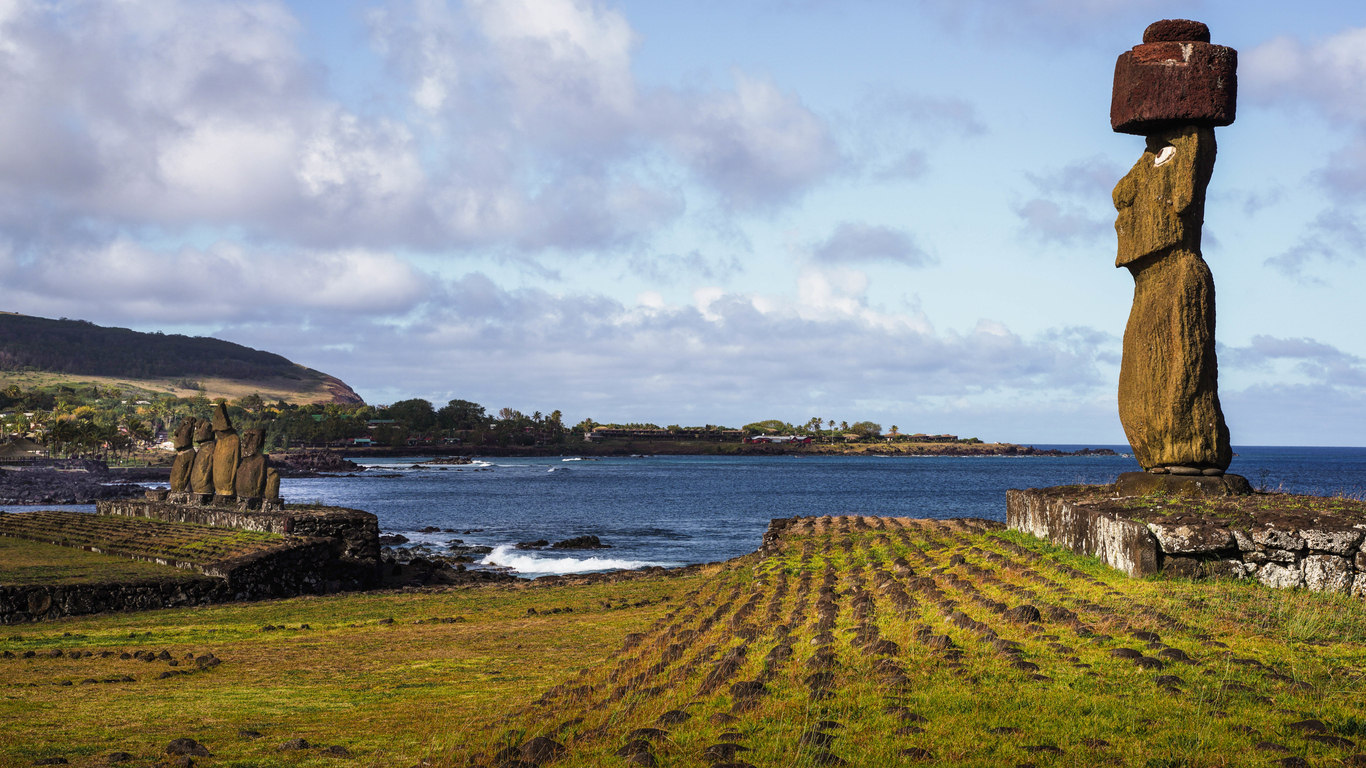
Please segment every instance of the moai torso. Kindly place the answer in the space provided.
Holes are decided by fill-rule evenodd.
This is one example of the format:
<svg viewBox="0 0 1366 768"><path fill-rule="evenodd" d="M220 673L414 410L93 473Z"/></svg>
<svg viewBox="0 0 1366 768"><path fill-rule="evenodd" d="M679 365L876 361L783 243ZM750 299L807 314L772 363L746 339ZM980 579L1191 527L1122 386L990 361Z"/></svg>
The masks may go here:
<svg viewBox="0 0 1366 768"><path fill-rule="evenodd" d="M261 451L265 431L258 429L248 429L242 435L242 456L235 479L235 491L238 499L259 500L265 495L267 478L267 458Z"/></svg>
<svg viewBox="0 0 1366 768"><path fill-rule="evenodd" d="M215 492L213 477L214 459L216 444L213 438L213 432L211 422L200 420L195 423L194 440L196 447L196 453L191 471L190 490L197 494L211 494Z"/></svg>
<svg viewBox="0 0 1366 768"><path fill-rule="evenodd" d="M219 403L213 412L212 421L216 443L213 461L213 483L216 494L220 497L235 497L236 472L240 459L240 440L228 417L225 405Z"/></svg>
<svg viewBox="0 0 1366 768"><path fill-rule="evenodd" d="M172 467L170 479L170 491L174 493L183 493L189 491L192 470L196 453L193 446L193 438L196 419L188 417L181 421L174 434L173 445L176 451L176 456Z"/></svg>

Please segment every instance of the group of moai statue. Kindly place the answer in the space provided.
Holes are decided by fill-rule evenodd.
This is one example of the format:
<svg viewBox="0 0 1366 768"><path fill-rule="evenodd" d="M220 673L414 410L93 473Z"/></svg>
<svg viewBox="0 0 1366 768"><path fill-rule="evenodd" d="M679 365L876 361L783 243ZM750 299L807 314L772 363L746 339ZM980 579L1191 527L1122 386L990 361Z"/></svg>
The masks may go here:
<svg viewBox="0 0 1366 768"><path fill-rule="evenodd" d="M1150 473L1183 475L1222 475L1231 462L1230 439L1218 397L1215 345L1215 293L1212 275L1200 252L1206 190L1214 167L1216 151L1214 128L1235 121L1237 53L1233 48L1211 44L1207 25L1189 20L1162 20L1147 27L1141 44L1122 54L1116 64L1111 110L1111 126L1116 132L1145 136L1146 151L1113 191L1118 239L1117 267L1127 267L1135 280L1133 305L1124 336L1118 400L1121 421L1139 464Z"/></svg>
<svg viewBox="0 0 1366 768"><path fill-rule="evenodd" d="M170 489L171 494L193 494L200 503L212 501L223 503L243 501L251 508L260 507L262 500L279 503L280 476L276 470L269 467L267 457L263 454L264 429L245 429L240 437L230 422L225 406L220 403L214 409L211 420L188 417L181 422L174 435L173 445L177 453L171 472Z"/></svg>

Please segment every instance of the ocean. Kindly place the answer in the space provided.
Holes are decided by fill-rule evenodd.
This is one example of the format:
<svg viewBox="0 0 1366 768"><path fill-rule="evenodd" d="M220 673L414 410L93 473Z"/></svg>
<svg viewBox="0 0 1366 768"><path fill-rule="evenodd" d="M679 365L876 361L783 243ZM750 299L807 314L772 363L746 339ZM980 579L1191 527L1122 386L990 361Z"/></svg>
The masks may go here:
<svg viewBox="0 0 1366 768"><path fill-rule="evenodd" d="M421 457L364 460L367 470L357 476L283 480L282 494L288 502L318 502L376 513L382 530L443 551L453 541L494 548L482 561L528 576L711 562L743 555L756 549L771 518L847 514L935 518L972 517L1005 520L1005 489L1108 482L1139 467L1130 456L1026 457L809 457L788 455L742 457L648 456L625 458L487 458L466 466L424 465ZM1256 488L1308 494L1366 496L1366 448L1260 447L1238 447L1230 471L1246 476ZM553 542L593 534L612 548L590 551L516 550L515 543L543 539ZM1128 446L1035 446L1070 451L1106 447L1127 455ZM9 512L52 507L7 507ZM430 527L456 532L420 533Z"/></svg>
<svg viewBox="0 0 1366 768"><path fill-rule="evenodd" d="M316 501L366 510L378 515L382 529L440 549L453 540L495 549L483 560L528 576L656 565L672 566L729 559L756 550L771 518L847 514L934 518L977 517L1005 521L1005 489L1112 482L1120 473L1139 469L1130 456L1034 457L809 457L788 455L743 457L661 456L591 459L486 459L468 467L423 465L420 458L366 460L367 472L352 478L285 480L281 492L289 501ZM1322 495L1366 495L1366 448L1239 447L1231 471L1248 477L1254 487ZM587 552L515 550L514 543L542 539L553 541L593 534L612 548ZM1124 455L1128 446L1035 446L1072 451L1084 447L1108 447ZM454 530L458 533L419 533L426 527Z"/></svg>

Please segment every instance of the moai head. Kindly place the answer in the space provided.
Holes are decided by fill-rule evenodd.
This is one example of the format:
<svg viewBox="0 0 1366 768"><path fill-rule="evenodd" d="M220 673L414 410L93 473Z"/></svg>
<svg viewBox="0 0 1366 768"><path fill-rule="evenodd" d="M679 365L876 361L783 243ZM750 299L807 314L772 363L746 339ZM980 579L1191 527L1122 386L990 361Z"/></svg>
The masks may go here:
<svg viewBox="0 0 1366 768"><path fill-rule="evenodd" d="M212 427L217 432L234 432L233 428L227 413L225 404L219 402L215 407L212 416Z"/></svg>
<svg viewBox="0 0 1366 768"><path fill-rule="evenodd" d="M265 431L261 429L247 429L242 432L241 439L241 454L243 458L251 457L260 453L263 446Z"/></svg>
<svg viewBox="0 0 1366 768"><path fill-rule="evenodd" d="M1210 44L1210 33L1206 24L1188 20L1163 20L1150 25L1144 32L1143 43L1120 55L1115 68L1111 113L1112 129L1117 132L1147 136L1180 126L1216 127L1230 125L1235 120L1237 52L1232 48Z"/></svg>
<svg viewBox="0 0 1366 768"><path fill-rule="evenodd" d="M210 421L202 419L196 419L194 425L194 431L193 438L195 443L202 443L214 440L214 435L213 426Z"/></svg>
<svg viewBox="0 0 1366 768"><path fill-rule="evenodd" d="M194 417L186 417L179 424L174 434L173 441L173 448L178 451L185 450L192 448L192 443L197 421Z"/></svg>

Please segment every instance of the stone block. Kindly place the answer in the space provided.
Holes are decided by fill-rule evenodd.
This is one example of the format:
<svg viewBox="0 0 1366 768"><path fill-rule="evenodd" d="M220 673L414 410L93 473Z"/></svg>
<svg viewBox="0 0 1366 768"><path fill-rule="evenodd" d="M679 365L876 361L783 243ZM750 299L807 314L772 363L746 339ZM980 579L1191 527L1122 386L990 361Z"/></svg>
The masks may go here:
<svg viewBox="0 0 1366 768"><path fill-rule="evenodd" d="M1253 532L1253 538L1254 542L1268 549L1278 549L1292 551L1299 551L1305 549L1305 541L1299 536L1297 531L1272 528L1268 527Z"/></svg>
<svg viewBox="0 0 1366 768"><path fill-rule="evenodd" d="M1344 558L1332 555L1308 555L1301 564L1306 586L1313 591L1341 593L1350 593L1356 575L1350 563Z"/></svg>
<svg viewBox="0 0 1366 768"><path fill-rule="evenodd" d="M1199 22L1169 20L1154 24L1145 32L1144 43L1120 55L1115 68L1111 110L1111 128L1117 132L1146 136L1178 125L1193 125L1212 128L1232 124L1236 118L1237 72L1237 52L1229 47L1211 44L1207 27Z"/></svg>
<svg viewBox="0 0 1366 768"><path fill-rule="evenodd" d="M1095 557L1134 578L1158 573L1158 541L1144 524L1046 495L1034 490L1007 490L1007 525L1010 529L1025 532L1077 553Z"/></svg>
<svg viewBox="0 0 1366 768"><path fill-rule="evenodd" d="M1163 576L1181 578L1199 579L1205 577L1205 568L1203 562L1194 558L1174 556L1164 557L1161 572Z"/></svg>
<svg viewBox="0 0 1366 768"><path fill-rule="evenodd" d="M1366 547L1356 554L1355 561L1356 570L1362 572L1366 572Z"/></svg>
<svg viewBox="0 0 1366 768"><path fill-rule="evenodd" d="M1363 532L1355 530L1326 530L1306 529L1299 532L1300 537L1304 540L1309 549L1327 553L1346 556L1350 555L1356 551L1363 538Z"/></svg>
<svg viewBox="0 0 1366 768"><path fill-rule="evenodd" d="M1284 566L1274 563L1268 563L1259 568L1257 575L1258 580L1267 586L1274 588L1291 588L1304 586L1304 573L1297 568Z"/></svg>
<svg viewBox="0 0 1366 768"><path fill-rule="evenodd" d="M1262 548L1254 541L1250 532L1240 529L1235 529L1233 533L1236 545L1238 549L1244 552L1256 551Z"/></svg>
<svg viewBox="0 0 1366 768"><path fill-rule="evenodd" d="M1251 486L1243 476L1228 474L1217 476L1191 476L1129 472L1120 474L1115 490L1120 496L1175 495L1221 497L1251 494Z"/></svg>
<svg viewBox="0 0 1366 768"><path fill-rule="evenodd" d="M1262 549L1244 553L1244 559L1249 562L1259 564L1271 562L1276 563L1295 563L1297 560L1297 553L1286 550L1272 549Z"/></svg>
<svg viewBox="0 0 1366 768"><path fill-rule="evenodd" d="M1148 527L1157 539L1164 553L1171 554L1210 553L1235 548L1236 542L1233 533L1227 529L1209 525L1169 525L1149 522Z"/></svg>

